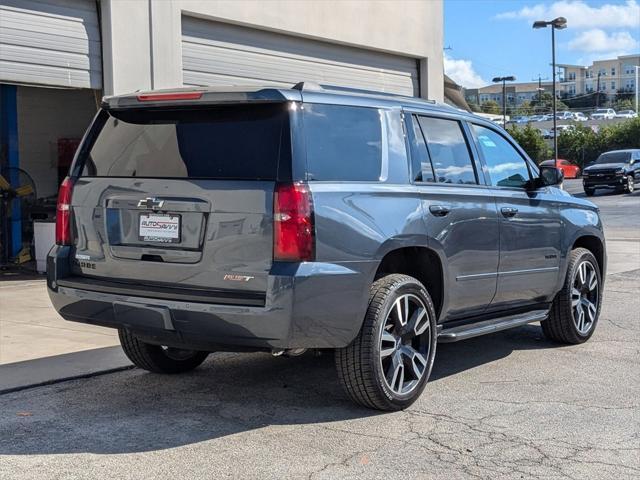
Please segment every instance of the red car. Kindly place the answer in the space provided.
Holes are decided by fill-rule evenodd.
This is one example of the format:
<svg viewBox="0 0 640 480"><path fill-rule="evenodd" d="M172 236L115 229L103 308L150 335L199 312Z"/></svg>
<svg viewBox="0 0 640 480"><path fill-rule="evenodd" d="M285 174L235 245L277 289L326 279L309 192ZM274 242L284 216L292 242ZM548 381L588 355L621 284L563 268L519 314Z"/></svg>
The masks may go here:
<svg viewBox="0 0 640 480"><path fill-rule="evenodd" d="M581 172L580 167L574 164L567 160L563 159L557 159L557 168L561 169L564 175L564 178L578 178ZM549 166L553 166L555 161L551 159L541 162L540 165Z"/></svg>

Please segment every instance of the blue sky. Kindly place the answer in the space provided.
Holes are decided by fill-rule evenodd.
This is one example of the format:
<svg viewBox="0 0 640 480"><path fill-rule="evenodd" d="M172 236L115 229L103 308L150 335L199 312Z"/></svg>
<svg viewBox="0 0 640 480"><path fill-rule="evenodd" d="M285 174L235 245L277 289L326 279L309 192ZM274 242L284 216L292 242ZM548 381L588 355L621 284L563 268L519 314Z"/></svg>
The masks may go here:
<svg viewBox="0 0 640 480"><path fill-rule="evenodd" d="M533 30L531 26L534 20L550 20L559 16L567 18L568 29L556 31L556 59L558 63L588 64L595 59L613 58L618 55L640 52L640 0L560 0L556 1L498 0L444 0L445 16L445 33L444 46L452 48L445 51L445 72L461 85L470 88L486 85L494 76L515 75L518 81L531 81L541 74L543 78L551 79L551 33L549 29Z"/></svg>

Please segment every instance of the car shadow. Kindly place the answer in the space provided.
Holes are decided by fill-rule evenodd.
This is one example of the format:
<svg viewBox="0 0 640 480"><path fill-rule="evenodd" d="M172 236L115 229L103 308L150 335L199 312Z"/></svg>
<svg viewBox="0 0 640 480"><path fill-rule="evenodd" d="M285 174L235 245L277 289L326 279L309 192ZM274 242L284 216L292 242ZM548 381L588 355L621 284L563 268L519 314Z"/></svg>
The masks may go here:
<svg viewBox="0 0 640 480"><path fill-rule="evenodd" d="M275 358L267 354L214 354L196 371L177 376L155 375L138 369L80 380L0 396L0 455L20 455L82 453L109 454L154 451L179 447L274 425L320 424L374 416L382 413L356 406L346 397L337 380L332 354L328 351L319 357L309 354L293 358ZM554 345L542 339L539 326L532 325L454 344L439 344L430 388L438 388L438 382L457 373L505 358L515 350L549 348Z"/></svg>

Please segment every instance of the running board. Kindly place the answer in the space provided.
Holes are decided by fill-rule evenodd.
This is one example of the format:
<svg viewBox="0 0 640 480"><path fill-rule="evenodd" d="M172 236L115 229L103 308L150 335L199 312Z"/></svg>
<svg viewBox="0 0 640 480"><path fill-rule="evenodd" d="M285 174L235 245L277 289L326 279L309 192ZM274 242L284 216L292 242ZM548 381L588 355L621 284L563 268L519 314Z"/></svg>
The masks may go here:
<svg viewBox="0 0 640 480"><path fill-rule="evenodd" d="M438 336L438 342L443 343L448 343L455 342L512 328L539 321L545 320L549 314L548 310L536 310L521 314L501 317L480 322L450 328L446 328L446 323Z"/></svg>

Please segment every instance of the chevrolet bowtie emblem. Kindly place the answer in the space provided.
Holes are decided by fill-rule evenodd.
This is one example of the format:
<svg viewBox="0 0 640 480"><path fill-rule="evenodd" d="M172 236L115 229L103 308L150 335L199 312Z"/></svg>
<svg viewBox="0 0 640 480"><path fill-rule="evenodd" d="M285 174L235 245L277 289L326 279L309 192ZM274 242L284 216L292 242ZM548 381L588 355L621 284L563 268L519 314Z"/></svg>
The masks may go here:
<svg viewBox="0 0 640 480"><path fill-rule="evenodd" d="M138 203L138 208L156 209L160 209L164 205L164 201L162 200L157 200L156 198L148 197L144 199L141 199Z"/></svg>

